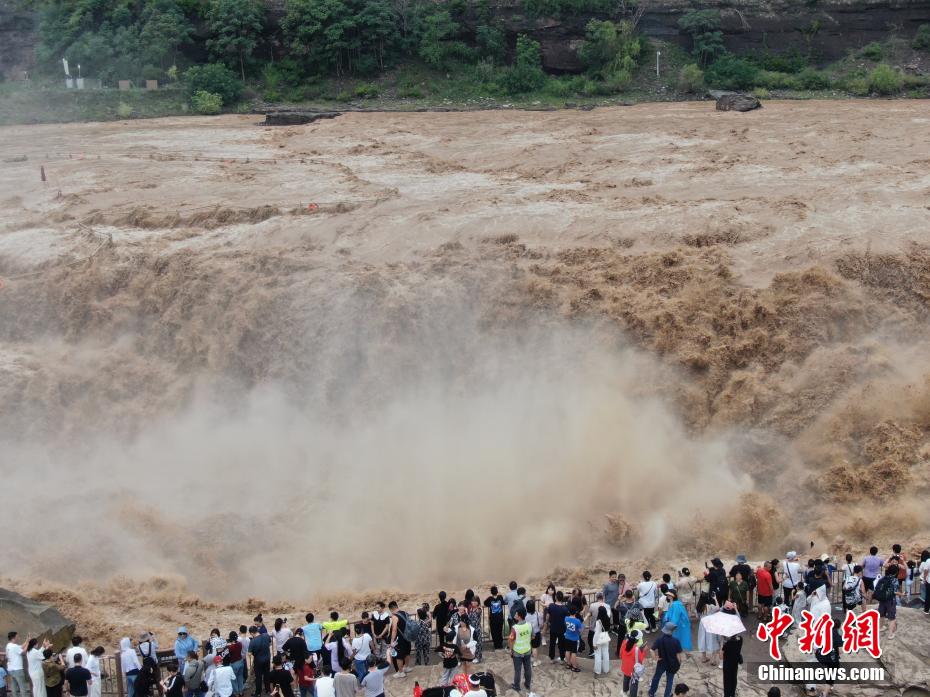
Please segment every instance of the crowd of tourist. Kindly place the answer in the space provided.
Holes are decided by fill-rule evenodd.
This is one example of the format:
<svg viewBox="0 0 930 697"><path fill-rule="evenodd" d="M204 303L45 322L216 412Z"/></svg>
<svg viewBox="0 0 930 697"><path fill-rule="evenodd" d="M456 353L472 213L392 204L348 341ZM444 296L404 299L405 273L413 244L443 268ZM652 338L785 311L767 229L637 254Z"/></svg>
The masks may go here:
<svg viewBox="0 0 930 697"><path fill-rule="evenodd" d="M688 692L688 687L674 682L684 654L695 650L704 663L716 663L723 672L724 697L734 697L742 654L742 635L720 636L705 631L701 619L719 612L746 617L754 610L760 623L770 620L773 606L781 606L799 621L802 610L830 613L829 593L836 577L841 577L843 610L876 604L889 640L895 636L897 605L919 588L925 613L930 615L930 552L922 551L919 563L908 558L898 544L882 557L874 546L859 564L848 553L843 564L826 555L803 562L795 551L752 567L743 554L727 569L719 557L709 560L698 577L687 567L655 578L647 569L634 580L610 570L601 589L585 594L579 587L566 592L550 584L536 598L512 580L504 593L493 585L484 599L469 589L459 601L440 591L433 607L425 604L410 614L393 603L380 602L351 622L335 610L322 617L307 612L302 625L292 628L283 616L267 626L262 615L228 632L213 628L206 640L197 640L184 625L178 628L167 664L157 638L150 632L120 640L119 666L128 697L237 697L271 695L275 697L383 697L386 676L403 679L418 665L442 664L439 687L451 686L457 697L483 697L485 651L509 651L514 670L512 689L533 694L533 674L544 659L575 674L583 671L578 657L592 658L595 677L609 674L614 660L622 676L622 694L636 697L649 667L653 671L647 695L655 697L664 678L664 697ZM5 652L6 668L0 668L1 697L24 697L38 697L101 697L103 646L87 651L77 634L66 652L56 653L50 644L10 632ZM697 623L696 646L692 641L692 622Z"/></svg>

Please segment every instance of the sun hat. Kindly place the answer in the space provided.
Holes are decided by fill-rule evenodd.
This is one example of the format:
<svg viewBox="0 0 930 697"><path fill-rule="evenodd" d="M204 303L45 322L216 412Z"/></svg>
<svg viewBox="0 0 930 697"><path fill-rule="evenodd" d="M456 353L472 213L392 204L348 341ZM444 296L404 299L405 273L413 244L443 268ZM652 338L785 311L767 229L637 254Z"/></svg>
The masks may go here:
<svg viewBox="0 0 930 697"><path fill-rule="evenodd" d="M677 625L673 622L667 622L662 628L662 632L667 635L672 635L677 628Z"/></svg>

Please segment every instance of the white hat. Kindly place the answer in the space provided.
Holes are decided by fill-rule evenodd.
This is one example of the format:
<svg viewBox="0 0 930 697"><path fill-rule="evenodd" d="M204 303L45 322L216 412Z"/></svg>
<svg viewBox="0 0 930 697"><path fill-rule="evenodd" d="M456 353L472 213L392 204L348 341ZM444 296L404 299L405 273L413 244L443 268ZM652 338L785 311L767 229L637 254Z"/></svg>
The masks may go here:
<svg viewBox="0 0 930 697"><path fill-rule="evenodd" d="M793 560L798 557L797 556L797 552L795 551L789 551L786 556L788 560Z"/></svg>

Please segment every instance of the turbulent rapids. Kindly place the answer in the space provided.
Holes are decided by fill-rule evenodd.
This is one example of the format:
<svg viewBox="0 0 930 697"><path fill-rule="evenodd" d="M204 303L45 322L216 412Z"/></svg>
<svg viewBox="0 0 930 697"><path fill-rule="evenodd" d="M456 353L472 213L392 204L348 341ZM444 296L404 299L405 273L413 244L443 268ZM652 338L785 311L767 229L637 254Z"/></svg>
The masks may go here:
<svg viewBox="0 0 930 697"><path fill-rule="evenodd" d="M119 597L147 600L136 612L157 624L170 604L240 611L252 594L294 602L319 594L393 587L415 594L440 583L461 586L502 575L558 572L577 581L612 559L698 560L710 552L773 555L815 539L826 551L839 535L849 547L918 539L930 529L923 497L930 485L930 384L927 373L930 254L922 239L927 213L926 159L919 159L930 132L921 103L774 103L753 114L714 113L701 104L646 105L581 113L353 114L303 127L263 128L253 116L0 129L2 150L23 159L0 169L0 472L18 507L8 510L7 583L61 604L102 627L121 626ZM390 554L391 564L360 564L358 560Z"/></svg>

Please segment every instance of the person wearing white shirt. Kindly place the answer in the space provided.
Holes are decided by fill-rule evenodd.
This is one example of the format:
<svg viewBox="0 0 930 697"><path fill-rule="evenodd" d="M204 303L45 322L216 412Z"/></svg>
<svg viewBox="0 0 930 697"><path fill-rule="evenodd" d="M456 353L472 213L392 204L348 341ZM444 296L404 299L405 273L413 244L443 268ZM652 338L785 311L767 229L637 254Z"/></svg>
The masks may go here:
<svg viewBox="0 0 930 697"><path fill-rule="evenodd" d="M643 610L650 632L655 631L657 624L655 610L659 595L658 585L651 578L651 574L648 570L643 572L643 581L637 585L638 601Z"/></svg>
<svg viewBox="0 0 930 697"><path fill-rule="evenodd" d="M69 669L75 666L74 656L80 654L81 656L81 665L87 668L89 661L89 654L81 645L82 641L82 637L78 635L74 635L72 639L72 647L69 648L66 653L66 664Z"/></svg>
<svg viewBox="0 0 930 697"><path fill-rule="evenodd" d="M335 697L335 682L328 665L322 665L322 676L316 679L315 687L316 693L316 697Z"/></svg>
<svg viewBox="0 0 930 697"><path fill-rule="evenodd" d="M228 657L222 659L217 656L214 660L217 664L208 681L208 687L219 697L232 697L235 690L236 680L235 672L230 665Z"/></svg>
<svg viewBox="0 0 930 697"><path fill-rule="evenodd" d="M38 643L38 639L34 638L29 640L27 647L26 657L29 676L32 683L32 697L46 697L46 689L43 662L45 659L44 650L51 647L51 643L45 639L40 647Z"/></svg>
<svg viewBox="0 0 930 697"><path fill-rule="evenodd" d="M5 654L7 662L7 669L10 680L10 693L11 697L27 697L28 691L25 675L24 662L24 652L25 640L22 645L16 642L18 633L14 631L8 632L8 643L5 648Z"/></svg>
<svg viewBox="0 0 930 697"><path fill-rule="evenodd" d="M930 551L925 550L921 554L921 561L918 567L918 575L922 583L923 605L923 610L924 614L930 614Z"/></svg>
<svg viewBox="0 0 930 697"><path fill-rule="evenodd" d="M355 671L360 683L368 672L368 659L371 655L373 647L373 641L371 635L367 633L363 633L353 639L351 642Z"/></svg>
<svg viewBox="0 0 930 697"><path fill-rule="evenodd" d="M102 691L102 672L99 658L104 654L105 650L102 646L98 646L90 653L86 668L91 673L92 679L90 686L89 697L101 697Z"/></svg>
<svg viewBox="0 0 930 697"><path fill-rule="evenodd" d="M783 576L782 585L784 593L784 601L786 605L791 605L791 600L795 591L803 586L803 578L801 574L801 566L797 559L797 553L794 551L789 551L783 564Z"/></svg>

